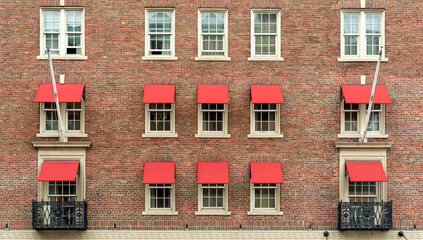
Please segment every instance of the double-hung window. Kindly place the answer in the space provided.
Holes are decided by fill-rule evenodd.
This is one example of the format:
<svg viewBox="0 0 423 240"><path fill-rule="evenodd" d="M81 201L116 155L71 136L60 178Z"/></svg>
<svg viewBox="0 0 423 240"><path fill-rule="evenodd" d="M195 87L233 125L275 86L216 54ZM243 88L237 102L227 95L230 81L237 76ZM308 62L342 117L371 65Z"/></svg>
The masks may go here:
<svg viewBox="0 0 423 240"><path fill-rule="evenodd" d="M360 115L359 104L350 104L344 103L344 131L347 132L359 132L359 119Z"/></svg>
<svg viewBox="0 0 423 240"><path fill-rule="evenodd" d="M280 18L280 10L256 10L252 9L251 32L251 56L248 60L275 60L279 61L282 60L280 51L281 46L280 41L281 41Z"/></svg>
<svg viewBox="0 0 423 240"><path fill-rule="evenodd" d="M145 39L146 39L144 60L178 60L175 56L175 34L174 13L174 9L146 9Z"/></svg>
<svg viewBox="0 0 423 240"><path fill-rule="evenodd" d="M350 202L377 202L377 192L376 187L377 189L377 183L375 182L351 182L350 180L349 184L349 188L348 197Z"/></svg>
<svg viewBox="0 0 423 240"><path fill-rule="evenodd" d="M276 134L276 119L278 115L278 111L277 104L253 104L254 132L257 133L272 133Z"/></svg>
<svg viewBox="0 0 423 240"><path fill-rule="evenodd" d="M66 130L70 132L80 132L81 130L81 122L82 110L82 106L81 102L77 103L67 103L66 106Z"/></svg>
<svg viewBox="0 0 423 240"><path fill-rule="evenodd" d="M254 197L253 195L254 203L254 209L258 209L263 210L261 209L270 210L276 210L276 206L277 184L254 184L253 187L253 191Z"/></svg>
<svg viewBox="0 0 423 240"><path fill-rule="evenodd" d="M58 202L67 202L76 201L77 199L77 186L76 181L49 181L48 199L49 201Z"/></svg>
<svg viewBox="0 0 423 240"><path fill-rule="evenodd" d="M201 184L201 208L204 209L224 209L225 197L225 184Z"/></svg>
<svg viewBox="0 0 423 240"><path fill-rule="evenodd" d="M65 135L69 137L85 137L84 130L84 100L80 100L82 101L78 103L60 103L61 113L63 125L65 129ZM50 134L58 134L58 126L59 122L57 114L56 103L52 102L48 102L44 103L41 103L41 114L40 133L38 137L48 136L51 137Z"/></svg>
<svg viewBox="0 0 423 240"><path fill-rule="evenodd" d="M195 60L230 60L228 57L228 41L227 37L228 33L227 26L227 9L199 9L199 38L198 46L199 44L198 55L199 55Z"/></svg>
<svg viewBox="0 0 423 240"><path fill-rule="evenodd" d="M200 107L201 115L200 113L201 123L201 133L216 133L221 134L225 133L226 123L225 124L226 116L226 105L224 104L201 104L201 109Z"/></svg>
<svg viewBox="0 0 423 240"><path fill-rule="evenodd" d="M148 104L148 110L149 120L148 124L149 132L166 132L170 133L172 128L172 114L173 108L172 104L164 104L160 103L158 104Z"/></svg>
<svg viewBox="0 0 423 240"><path fill-rule="evenodd" d="M172 209L172 184L149 184L149 197L150 195L149 204L149 209Z"/></svg>
<svg viewBox="0 0 423 240"><path fill-rule="evenodd" d="M52 57L58 59L62 58L67 59L86 59L84 47L84 8L42 8L41 12L40 55L38 59L47 59L47 49L50 49L50 53Z"/></svg>
<svg viewBox="0 0 423 240"><path fill-rule="evenodd" d="M338 61L377 61L380 49L385 44L384 31L384 11L380 10L356 10L344 9L341 14L341 57ZM387 61L384 52L382 54L382 60Z"/></svg>

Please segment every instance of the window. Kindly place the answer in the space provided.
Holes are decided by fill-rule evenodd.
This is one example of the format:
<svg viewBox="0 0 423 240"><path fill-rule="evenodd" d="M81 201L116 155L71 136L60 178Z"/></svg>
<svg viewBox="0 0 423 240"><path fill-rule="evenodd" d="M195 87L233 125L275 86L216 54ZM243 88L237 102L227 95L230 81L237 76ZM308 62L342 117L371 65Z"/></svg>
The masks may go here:
<svg viewBox="0 0 423 240"><path fill-rule="evenodd" d="M230 134L228 134L228 130L227 121L228 121L227 114L227 104L199 104L199 124L198 128L199 128L198 134L196 134L196 137L230 137Z"/></svg>
<svg viewBox="0 0 423 240"><path fill-rule="evenodd" d="M349 185L349 190L348 197L351 203L352 202L377 202L377 192L376 190L377 186L376 182L351 182L350 180Z"/></svg>
<svg viewBox="0 0 423 240"><path fill-rule="evenodd" d="M248 137L283 137L280 131L280 104L251 104L252 108L251 113L251 134L248 135Z"/></svg>
<svg viewBox="0 0 423 240"><path fill-rule="evenodd" d="M280 61L284 59L281 58L280 47L280 41L281 37L280 28L280 10L258 10L252 10L251 31L251 56L249 60L273 60Z"/></svg>
<svg viewBox="0 0 423 240"><path fill-rule="evenodd" d="M172 114L172 104L150 104L148 105L149 115L149 132L171 132L171 126L172 120L171 122Z"/></svg>
<svg viewBox="0 0 423 240"><path fill-rule="evenodd" d="M199 9L199 15L198 30L199 34L198 39L198 56L195 60L216 60L227 61L231 59L228 56L228 41L227 37L228 33L227 26L227 9Z"/></svg>
<svg viewBox="0 0 423 240"><path fill-rule="evenodd" d="M172 197L171 193L172 189L172 185L170 184L151 184L149 185L150 197L150 204L149 209L171 209L172 207Z"/></svg>
<svg viewBox="0 0 423 240"><path fill-rule="evenodd" d="M175 34L174 13L174 9L168 9L164 8L162 9L146 9L145 39L146 41L145 55L142 60L178 60L175 56Z"/></svg>
<svg viewBox="0 0 423 240"><path fill-rule="evenodd" d="M360 138L364 130L365 120L368 104L348 104L343 101L342 108L342 134L338 135L341 139L343 137ZM367 133L367 137L373 138L375 137L382 138L389 137L385 133L384 119L385 115L384 106L386 104L373 104L368 126Z"/></svg>
<svg viewBox="0 0 423 240"><path fill-rule="evenodd" d="M63 125L65 129L65 136L70 137L88 137L85 133L85 128L84 124L85 120L84 111L84 100L80 100L82 101L78 103L60 103L60 108L62 120ZM55 103L46 102L40 104L41 113L40 124L40 132L36 137L54 137L58 136L58 119L56 105Z"/></svg>
<svg viewBox="0 0 423 240"><path fill-rule="evenodd" d="M224 207L224 199L225 185L223 184L201 184L201 189L202 189L201 193L202 197L202 208L206 209L209 208L218 208L223 209Z"/></svg>
<svg viewBox="0 0 423 240"><path fill-rule="evenodd" d="M254 209L276 209L276 200L277 184L254 184L253 188L254 190Z"/></svg>
<svg viewBox="0 0 423 240"><path fill-rule="evenodd" d="M48 185L49 185L48 199L49 201L60 202L67 202L76 201L77 195L76 185L76 181L49 181Z"/></svg>
<svg viewBox="0 0 423 240"><path fill-rule="evenodd" d="M49 49L53 59L62 59L60 58L69 59L88 59L85 57L84 42L84 8L64 8L60 9L56 8L41 8L40 51L40 55L37 59L47 59L47 49Z"/></svg>
<svg viewBox="0 0 423 240"><path fill-rule="evenodd" d="M338 61L377 61L381 46L384 46L384 11L378 10L369 10L361 11L346 9L342 11L341 18L341 57ZM382 57L382 61L387 61L383 51Z"/></svg>

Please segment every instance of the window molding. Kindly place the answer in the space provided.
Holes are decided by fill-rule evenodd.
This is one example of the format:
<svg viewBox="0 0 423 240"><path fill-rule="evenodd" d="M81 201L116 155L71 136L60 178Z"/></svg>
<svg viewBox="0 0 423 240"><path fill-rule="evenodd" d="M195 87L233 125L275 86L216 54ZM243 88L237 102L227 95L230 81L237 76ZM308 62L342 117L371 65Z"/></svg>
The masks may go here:
<svg viewBox="0 0 423 240"><path fill-rule="evenodd" d="M178 137L178 135L175 131L175 105L176 104L172 103L171 120L171 131L169 132L150 132L149 129L150 129L149 104L145 104L145 133L141 135L143 136L141 137L148 138L174 138Z"/></svg>
<svg viewBox="0 0 423 240"><path fill-rule="evenodd" d="M383 167L386 175L387 173L387 150L392 146L392 142L356 143L349 143L343 142L341 143L335 143L335 146L339 151L339 199L344 202L348 202L349 200L348 196L349 188L349 178L348 176L345 161L381 161ZM377 194L378 196L377 201L387 201L387 182L377 182Z"/></svg>
<svg viewBox="0 0 423 240"><path fill-rule="evenodd" d="M142 211L142 215L178 215L178 211L174 210L176 209L175 204L176 204L175 197L175 184L172 184L171 193L171 209L150 209L150 184L145 184L145 211Z"/></svg>
<svg viewBox="0 0 423 240"><path fill-rule="evenodd" d="M38 176L41 170L41 167L44 161L51 161L55 160L66 161L79 161L79 173L76 178L77 190L77 201L83 201L86 197L86 173L85 169L86 163L86 149L92 144L89 142L61 143L42 142L33 141L32 144L34 147L38 149ZM43 201L48 201L48 181L38 182L38 201L45 200Z"/></svg>
<svg viewBox="0 0 423 240"><path fill-rule="evenodd" d="M175 9L173 8L145 8L145 50L144 55L141 60L166 60L171 61L178 60L178 59L175 55ZM149 25L149 21L148 16L149 12L171 12L171 19L170 46L171 54L169 55L151 55L149 54L150 44Z"/></svg>
<svg viewBox="0 0 423 240"><path fill-rule="evenodd" d="M367 110L366 108L366 104L359 104L358 124L359 130L358 132L345 132L344 129L344 100L345 102L344 98L341 102L341 134L338 134L338 138L362 138L364 131L365 119ZM367 131L366 136L368 138L387 138L390 136L387 134L385 134L385 123L386 113L385 115L386 109L386 104L381 104L381 108L382 108L381 112L380 121L380 130L379 132L375 132Z"/></svg>
<svg viewBox="0 0 423 240"><path fill-rule="evenodd" d="M62 123L65 129L64 133L65 137L70 137L85 138L89 136L85 133L85 100L81 98L81 131L68 131L67 128L67 103L59 103L60 105L60 112L62 119ZM44 126L45 128L45 126L44 103L40 103L40 128L39 133L36 134L36 137L44 138L45 137L59 137L59 132L57 131L45 131Z"/></svg>
<svg viewBox="0 0 423 240"><path fill-rule="evenodd" d="M281 113L281 104L276 104L276 119L275 128L276 132L262 132L264 133L254 131L254 127L255 121L254 117L254 113L253 109L254 105L250 100L250 134L247 135L248 138L282 138L284 137L282 133L280 128L281 122L280 123Z"/></svg>
<svg viewBox="0 0 423 240"><path fill-rule="evenodd" d="M379 57L378 55L370 56L366 54L366 35L365 31L366 27L366 13L381 13L381 33L380 46L385 47L385 9L342 9L340 19L341 26L340 37L340 57L338 58L338 62L377 62ZM344 13L359 13L359 21L358 44L357 56L345 55L344 26ZM388 60L385 56L386 48L382 51L382 55L381 62L388 62Z"/></svg>
<svg viewBox="0 0 423 240"><path fill-rule="evenodd" d="M276 201L275 203L276 209L258 209L254 208L254 191L253 184L250 178L250 211L247 212L247 215L283 215L283 213L280 209L280 194L281 196L280 189L280 184L276 184Z"/></svg>
<svg viewBox="0 0 423 240"><path fill-rule="evenodd" d="M85 7L40 7L40 49L39 56L36 57L37 60L47 60L49 55L45 54L44 43L44 11L59 11L59 37L58 42L59 46L59 54L51 54L51 59L64 60L87 60L88 58L85 54ZM66 54L66 45L67 41L66 36L66 11L81 11L81 54Z"/></svg>
<svg viewBox="0 0 423 240"><path fill-rule="evenodd" d="M195 57L196 62L197 61L230 61L230 57L228 57L228 25L229 27L228 20L228 9L224 8L199 8L198 11L198 48L197 57ZM206 55L202 56L202 19L201 14L204 13L224 13L224 34L223 32L224 39L223 43L224 55L212 55L208 56Z"/></svg>
<svg viewBox="0 0 423 240"><path fill-rule="evenodd" d="M228 184L224 184L225 188L224 189L224 193L223 208L212 208L206 209L208 208L202 208L202 200L203 196L202 191L202 184L198 184L198 211L195 212L195 215L231 215L231 213L232 212L228 211Z"/></svg>
<svg viewBox="0 0 423 240"><path fill-rule="evenodd" d="M197 128L197 134L195 134L196 139L197 138L230 138L231 136L228 132L228 104L224 104L223 131L221 132L203 132L201 131L202 127L202 112L201 105L203 104L197 104L198 111Z"/></svg>
<svg viewBox="0 0 423 240"><path fill-rule="evenodd" d="M247 61L284 61L283 57L281 55L281 45L282 47L281 40L281 10L279 9L251 9L250 32L250 42L251 46L250 51L250 56ZM269 55L256 55L255 52L255 48L254 25L254 14L257 13L276 13L276 21L277 25L276 28L275 52L275 56Z"/></svg>

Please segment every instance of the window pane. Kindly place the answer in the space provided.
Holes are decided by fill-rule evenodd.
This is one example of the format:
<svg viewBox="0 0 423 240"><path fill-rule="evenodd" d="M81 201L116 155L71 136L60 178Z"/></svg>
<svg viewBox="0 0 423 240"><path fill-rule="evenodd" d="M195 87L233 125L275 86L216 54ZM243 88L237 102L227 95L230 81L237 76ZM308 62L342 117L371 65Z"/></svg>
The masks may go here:
<svg viewBox="0 0 423 240"><path fill-rule="evenodd" d="M44 32L59 32L59 22L60 16L59 18L60 12L58 11L44 11Z"/></svg>

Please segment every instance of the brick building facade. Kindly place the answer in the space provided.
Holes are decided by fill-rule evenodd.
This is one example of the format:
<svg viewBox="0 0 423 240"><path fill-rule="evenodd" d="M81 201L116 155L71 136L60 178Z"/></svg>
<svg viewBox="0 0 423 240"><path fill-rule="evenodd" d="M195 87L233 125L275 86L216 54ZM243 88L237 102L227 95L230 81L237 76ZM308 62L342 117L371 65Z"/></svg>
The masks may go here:
<svg viewBox="0 0 423 240"><path fill-rule="evenodd" d="M360 0L309 1L275 0L254 1L172 0L111 1L63 0L17 1L4 0L1 7L1 25L0 138L2 163L0 169L0 227L11 230L0 233L3 238L57 238L56 232L33 231L33 201L48 201L54 195L48 181L40 181L45 162L77 162L69 190L63 198L87 202L86 215L88 231L82 232L67 232L59 237L104 238L142 237L143 231L123 232L118 230L155 230L157 234L148 237L172 238L207 237L195 231L181 233L176 230L229 230L227 237L323 238L322 231L329 230L332 238L391 238L400 230L410 230L406 235L422 238L423 214L422 175L423 97L422 22L423 1ZM348 202L353 198L366 202L393 201L390 231L378 232L338 231L339 201ZM201 213L204 193L198 181L200 165L205 162L227 163L228 182L203 182L223 185L223 213ZM62 90L77 99L61 101L63 122L70 142L58 143L57 123L49 100L43 99L42 86L51 82L45 50L51 48L58 87L65 85L80 86L79 90ZM380 45L383 49L379 83L388 91L376 90L377 98L387 97L392 104L379 99L380 111L372 117L368 143L359 143L363 128L366 103L347 99L364 93L372 81ZM147 163L174 163L174 183L153 180L147 184L169 184L169 203L166 199L154 206L169 206L169 212L154 213L146 180ZM266 182L254 182L251 163L277 163L281 170L283 181L268 182L276 195L260 193L260 204L253 203L255 187ZM388 181L364 179L369 194L353 195L349 189L358 189L349 179L354 173L347 163L356 164L374 162ZM212 99L199 102L201 86L228 86L223 91L206 89ZM205 115L202 104L221 104L212 113L223 107L216 118ZM254 94L253 87L263 85L276 86L276 91L265 89ZM213 102L216 97L226 93L228 102ZM160 167L153 175L166 174L166 168ZM246 230L271 230L260 235ZM375 204L373 215L384 207ZM259 109L267 115L257 120ZM204 118L209 118L209 126L203 127ZM350 92L342 86L356 86ZM103 230L98 236L89 230ZM205 173L216 169L207 165ZM169 92L162 86L175 86Z"/></svg>

